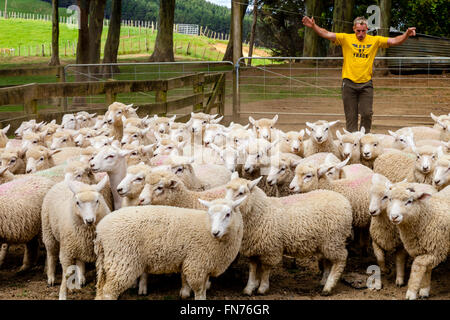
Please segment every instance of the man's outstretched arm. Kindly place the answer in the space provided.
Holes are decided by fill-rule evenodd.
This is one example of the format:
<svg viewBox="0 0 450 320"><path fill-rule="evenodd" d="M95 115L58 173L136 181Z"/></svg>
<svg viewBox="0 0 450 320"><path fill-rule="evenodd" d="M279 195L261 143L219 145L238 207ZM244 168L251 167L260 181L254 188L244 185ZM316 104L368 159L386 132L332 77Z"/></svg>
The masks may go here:
<svg viewBox="0 0 450 320"><path fill-rule="evenodd" d="M313 17L311 18L304 16L302 20L302 23L307 27L311 28L315 32L321 37L327 39L331 41L335 41L336 39L336 34L332 32L326 30L316 25Z"/></svg>
<svg viewBox="0 0 450 320"><path fill-rule="evenodd" d="M403 33L403 34L393 38L388 38L387 44L390 46L393 46L400 45L406 41L410 36L415 36L416 34L416 29L415 27L411 27L407 29L407 31Z"/></svg>

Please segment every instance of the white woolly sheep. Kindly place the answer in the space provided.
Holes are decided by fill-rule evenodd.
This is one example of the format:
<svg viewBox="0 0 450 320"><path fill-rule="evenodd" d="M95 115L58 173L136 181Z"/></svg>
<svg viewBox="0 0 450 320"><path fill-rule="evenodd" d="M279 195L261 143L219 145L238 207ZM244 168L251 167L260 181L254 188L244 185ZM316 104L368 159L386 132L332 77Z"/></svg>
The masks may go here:
<svg viewBox="0 0 450 320"><path fill-rule="evenodd" d="M305 130L303 129L299 131L290 131L280 135L282 136L282 137L280 145L280 152L287 153L291 153L301 157L305 156L304 155L304 138Z"/></svg>
<svg viewBox="0 0 450 320"><path fill-rule="evenodd" d="M333 140L333 136L329 129L339 122L338 120L331 122L320 120L314 123L306 122L306 125L311 128L311 132L307 128L306 131L310 136L310 137L305 143L304 149L305 147L304 156L306 157L316 153L322 152L326 152L333 153L335 156L340 157L339 151Z"/></svg>
<svg viewBox="0 0 450 320"><path fill-rule="evenodd" d="M248 197L240 206L244 224L244 232L240 252L243 256L250 257L249 274L248 283L244 290L245 294L250 295L259 286L258 293L265 294L269 288L269 280L270 270L281 262L283 253L294 257L302 257L316 254L324 264L324 273L321 283L325 285L321 294L329 295L339 279L345 267L348 253L345 244L351 233L352 216L350 203L345 197L335 192L326 190L318 190L305 194L279 198L271 198L266 196L263 191L256 186L260 178L253 181L238 178L237 173L233 173L232 179L226 186L228 199L239 199L244 196ZM261 271L257 278L257 268Z"/></svg>
<svg viewBox="0 0 450 320"><path fill-rule="evenodd" d="M24 159L26 151L26 149L18 148L5 148L0 156L0 163L2 167L7 167L9 171L13 174L24 174L26 169L26 164Z"/></svg>
<svg viewBox="0 0 450 320"><path fill-rule="evenodd" d="M58 183L53 188L49 190L42 203L42 236L47 252L47 270L48 284L53 287L55 280L55 274L56 262L58 255L62 266L62 278L59 295L59 300L65 300L67 296L68 268L76 263L77 269L76 275L80 285L85 285L85 262L96 262L96 256L94 252L95 227L110 211L100 192L107 183L107 175L97 185L89 185L75 181L69 180Z"/></svg>
<svg viewBox="0 0 450 320"><path fill-rule="evenodd" d="M129 166L127 169L126 175L120 183L118 184L117 189L118 194L123 198L122 207L134 206L139 205L139 197L145 184L146 177L152 169L150 166L140 163L140 164Z"/></svg>
<svg viewBox="0 0 450 320"><path fill-rule="evenodd" d="M5 148L9 140L6 134L8 131L10 127L9 123L6 127L0 130L0 148Z"/></svg>
<svg viewBox="0 0 450 320"><path fill-rule="evenodd" d="M182 276L182 289L179 294L183 298L187 298L192 287L196 300L206 299L207 282L210 276L217 277L225 271L238 254L242 239L243 229L242 215L236 209L245 198L235 201L221 199L210 202L204 201L203 204L208 207L208 211L162 206L131 207L123 208L111 215L104 218L97 227L97 237L95 243L95 250L98 255L97 264L97 292L96 299L117 299L122 292L132 285L135 279L144 272L161 274L179 272ZM141 242L145 246L138 246ZM128 262L124 266L123 261Z"/></svg>
<svg viewBox="0 0 450 320"><path fill-rule="evenodd" d="M439 190L441 190L447 186L450 185L450 154L443 154L442 149L438 149L438 159L435 164L435 166L433 178L433 186L434 186Z"/></svg>
<svg viewBox="0 0 450 320"><path fill-rule="evenodd" d="M276 115L271 119L264 118L257 120L253 119L250 115L249 118L249 122L253 125L252 129L257 139L264 139L270 142L272 142L279 138L275 136L275 131L274 126L278 119L278 115Z"/></svg>
<svg viewBox="0 0 450 320"><path fill-rule="evenodd" d="M350 157L349 164L361 163L360 150L360 140L365 133L364 127L362 126L361 131L357 131L352 133L348 132L343 135L337 129L336 136L338 140L337 146L340 154L341 160L344 160Z"/></svg>
<svg viewBox="0 0 450 320"><path fill-rule="evenodd" d="M431 286L431 273L433 268L446 259L450 251L450 199L437 196L433 196L429 193L421 190L417 190L409 184L404 182L400 182L392 186L389 192L389 202L387 207L387 211L389 218L398 228L402 242L409 255L414 258L408 283L408 289L406 295L406 299L416 299L418 294L421 298L429 297Z"/></svg>

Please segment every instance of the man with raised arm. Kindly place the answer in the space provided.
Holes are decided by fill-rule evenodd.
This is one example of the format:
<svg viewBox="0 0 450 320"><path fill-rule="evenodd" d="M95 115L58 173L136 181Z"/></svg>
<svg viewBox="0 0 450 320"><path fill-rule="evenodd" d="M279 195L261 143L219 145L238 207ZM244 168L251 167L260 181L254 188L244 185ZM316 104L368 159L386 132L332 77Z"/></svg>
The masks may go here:
<svg viewBox="0 0 450 320"><path fill-rule="evenodd" d="M353 25L354 34L340 33L331 32L324 29L315 24L314 18L304 16L302 20L303 24L316 32L319 36L329 40L342 47L344 61L343 65L342 74L343 81L342 86L342 96L346 121L346 129L351 132L358 131L358 113L361 114L361 123L359 128L363 126L366 132L370 132L372 121L373 88L372 79L372 72L373 64L378 48L387 48L391 46L399 45L406 41L410 36L416 36L415 27L411 27L403 34L393 38L367 35L368 28L367 21L364 17L358 17L354 20Z"/></svg>

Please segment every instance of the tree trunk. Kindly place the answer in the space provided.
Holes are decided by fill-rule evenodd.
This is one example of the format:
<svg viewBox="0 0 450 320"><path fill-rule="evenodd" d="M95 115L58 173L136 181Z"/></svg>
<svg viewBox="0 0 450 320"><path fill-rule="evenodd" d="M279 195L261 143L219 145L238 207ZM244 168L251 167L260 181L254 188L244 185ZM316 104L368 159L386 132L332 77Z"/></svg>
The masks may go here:
<svg viewBox="0 0 450 320"><path fill-rule="evenodd" d="M253 19L252 23L250 39L249 44L249 49L248 56L251 57L253 56L253 50L255 34L256 30L257 20L258 0L254 0L253 11ZM251 66L252 60L250 59L248 59L248 65Z"/></svg>
<svg viewBox="0 0 450 320"><path fill-rule="evenodd" d="M159 27L156 39L154 51L150 58L150 62L170 62L174 61L173 44L173 30L175 7L175 0L161 0L160 3L158 25Z"/></svg>
<svg viewBox="0 0 450 320"><path fill-rule="evenodd" d="M79 15L79 26L77 47L76 60L76 64L85 64L89 63L89 32L88 21L90 0L77 0L77 4L80 9Z"/></svg>
<svg viewBox="0 0 450 320"><path fill-rule="evenodd" d="M223 61L233 61L233 17L231 14L231 16L230 37L227 46L226 51L223 58ZM249 0L240 0L242 1L236 3L241 6L241 26L246 11L247 9ZM242 52L241 54L241 58L243 56Z"/></svg>
<svg viewBox="0 0 450 320"><path fill-rule="evenodd" d="M49 63L50 66L55 66L60 65L59 54L59 23L58 0L52 0L52 52L51 59Z"/></svg>
<svg viewBox="0 0 450 320"><path fill-rule="evenodd" d="M382 36L389 37L389 32L391 20L391 9L392 1L390 0L380 0L380 30L378 30L378 35ZM386 49L380 47L379 52L379 56L386 56Z"/></svg>
<svg viewBox="0 0 450 320"><path fill-rule="evenodd" d="M89 17L89 63L96 64L100 63L101 39L102 32L103 28L104 10L105 10L106 0L91 0L90 6Z"/></svg>
<svg viewBox="0 0 450 320"><path fill-rule="evenodd" d="M108 33L104 49L104 56L103 63L117 63L117 59L118 51L120 40L121 16L122 0L112 0L112 5L111 9L110 22ZM111 77L110 72L118 73L120 69L116 66L104 66L102 73L107 77Z"/></svg>
<svg viewBox="0 0 450 320"><path fill-rule="evenodd" d="M352 33L353 31L352 27L353 27L352 23L348 23L352 20L352 16L354 5L355 0L334 0L333 17L333 21L332 32L337 33ZM329 48L328 55L331 56L342 56L342 48L331 43Z"/></svg>
<svg viewBox="0 0 450 320"><path fill-rule="evenodd" d="M303 54L304 57L315 57L319 55L320 37L310 28L305 27L304 41ZM322 10L322 1L316 0L306 0L305 3L306 11L306 15L310 17L312 16L316 17L321 16ZM317 18L315 18L317 24L320 26L320 24Z"/></svg>
<svg viewBox="0 0 450 320"><path fill-rule="evenodd" d="M7 19L8 18L7 9L7 4L8 0L5 0L5 5L4 14L4 18Z"/></svg>

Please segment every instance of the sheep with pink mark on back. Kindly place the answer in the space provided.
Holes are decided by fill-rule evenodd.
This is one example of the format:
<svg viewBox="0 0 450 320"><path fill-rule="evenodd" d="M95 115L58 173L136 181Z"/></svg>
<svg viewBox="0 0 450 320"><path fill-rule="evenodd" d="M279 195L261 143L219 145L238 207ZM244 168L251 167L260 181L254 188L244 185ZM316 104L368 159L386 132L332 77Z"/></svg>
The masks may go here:
<svg viewBox="0 0 450 320"><path fill-rule="evenodd" d="M406 182L400 182L392 186L388 194L389 201L387 207L387 211L390 221L396 225L399 231L400 237L406 250L410 256L414 258L408 283L408 287L405 298L412 300L419 298L426 298L430 295L431 287L431 276L432 270L438 265L445 260L450 252L450 199L447 197L441 197L419 189Z"/></svg>

